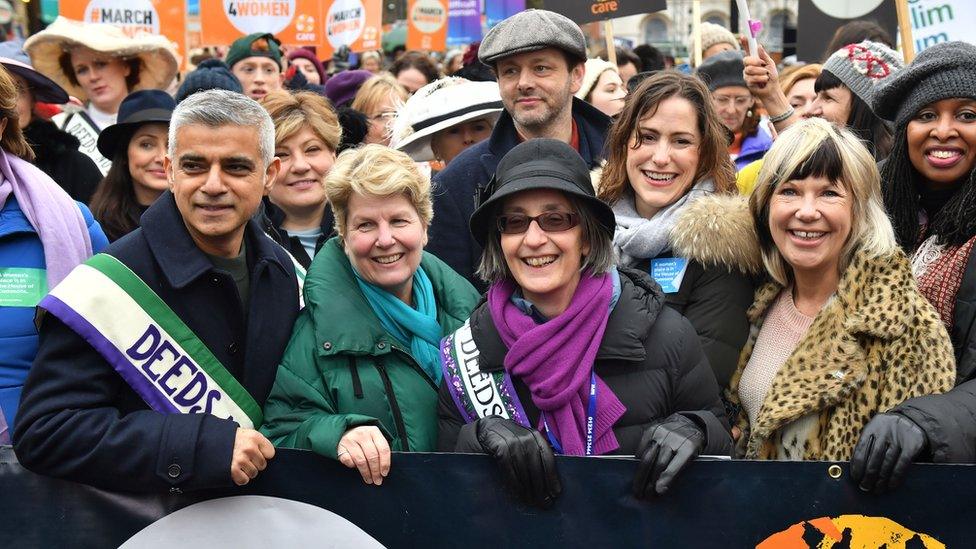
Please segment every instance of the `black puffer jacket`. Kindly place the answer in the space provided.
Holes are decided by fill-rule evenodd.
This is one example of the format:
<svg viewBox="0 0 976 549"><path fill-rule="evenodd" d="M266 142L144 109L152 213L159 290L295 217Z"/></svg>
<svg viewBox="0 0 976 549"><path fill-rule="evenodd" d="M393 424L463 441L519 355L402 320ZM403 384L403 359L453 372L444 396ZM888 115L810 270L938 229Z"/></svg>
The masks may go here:
<svg viewBox="0 0 976 549"><path fill-rule="evenodd" d="M706 444L702 454L730 455L732 448L729 429L715 379L693 328L687 320L670 308L664 306L664 296L645 272L620 268L621 294L611 314L595 364L595 371L628 409L613 429L620 446L614 454L633 455L648 424L678 412L694 420L706 434ZM465 425L446 384L442 383L438 401L439 435L438 446L441 451L480 451L473 423ZM483 302L470 317L472 334L480 352L479 369L485 372L501 371L507 350L494 327L487 304ZM515 390L531 424L538 425L540 412L533 402L527 386L520 379L512 378Z"/></svg>
<svg viewBox="0 0 976 549"><path fill-rule="evenodd" d="M955 388L944 394L923 396L910 399L895 407L892 411L908 417L924 430L928 439L928 456L933 462L952 463L976 463L976 253L971 253L968 260L960 287L956 294L953 324L950 334L955 353L957 375Z"/></svg>
<svg viewBox="0 0 976 549"><path fill-rule="evenodd" d="M688 259L687 267L677 292L666 294L666 304L688 319L698 335L704 352L713 371L721 391L728 388L730 379L736 368L740 353L749 333L749 324L746 313L752 302L756 286L752 277L722 266L712 265L706 267L693 257ZM636 268L649 273L651 259L637 263ZM669 250L654 259L676 257L675 253Z"/></svg>
<svg viewBox="0 0 976 549"><path fill-rule="evenodd" d="M308 269L312 260L298 237L291 235L281 226L285 219L285 213L266 198L264 202L264 215L266 219L262 223L266 232L277 242L283 246L299 263L303 268ZM334 228L334 216L330 205L326 203L324 207L324 212L320 227L322 231L316 242L315 253L319 251L324 243L337 233Z"/></svg>
<svg viewBox="0 0 976 549"><path fill-rule="evenodd" d="M87 205L103 176L97 165L86 155L78 150L79 142L76 137L59 129L52 122L36 118L24 128L24 135L36 155L34 163L64 189L75 200Z"/></svg>

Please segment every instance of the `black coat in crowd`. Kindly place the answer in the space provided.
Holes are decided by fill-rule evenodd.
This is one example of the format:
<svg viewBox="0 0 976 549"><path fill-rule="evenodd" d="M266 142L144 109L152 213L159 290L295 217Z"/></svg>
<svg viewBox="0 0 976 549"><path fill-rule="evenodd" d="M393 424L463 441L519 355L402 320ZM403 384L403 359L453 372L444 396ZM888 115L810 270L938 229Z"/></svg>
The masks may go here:
<svg viewBox="0 0 976 549"><path fill-rule="evenodd" d="M264 205L264 214L267 218L265 229L274 240L278 242L291 253L303 268L308 269L312 261L298 237L292 236L281 226L285 219L284 212L266 199ZM336 235L334 227L334 216L330 205L326 202L321 225L322 234L317 240L315 250L316 254L328 239Z"/></svg>
<svg viewBox="0 0 976 549"><path fill-rule="evenodd" d="M433 178L433 195L434 217L428 232L429 240L426 250L435 255L472 283L480 291L485 291L486 284L475 275L483 248L470 235L468 223L475 209L475 198L477 190L486 185L494 174L502 157L520 142L512 117L503 110L489 139L474 145L465 150ZM591 169L598 166L602 157L605 138L612 122L610 118L586 102L573 98L572 113L579 136L579 153Z"/></svg>
<svg viewBox="0 0 976 549"><path fill-rule="evenodd" d="M15 451L21 463L31 471L119 491L159 492L171 489L197 489L232 486L230 466L238 423L207 414L164 414L153 411L90 344L51 314L46 314L41 325L39 350L26 381L14 436ZM250 272L249 310L245 311L232 275L216 268L191 239L170 192L164 193L144 215L141 227L105 249L139 276L186 324L262 407L268 395L298 312L298 287L293 265L286 253L262 232L255 220L246 225L247 259Z"/></svg>
<svg viewBox="0 0 976 549"><path fill-rule="evenodd" d="M751 305L756 287L752 278L737 271L733 271L723 266L704 266L697 259L689 258L686 271L677 292L665 294L666 304L689 320L697 333L706 357L714 373L721 392L728 388L731 377L737 366L740 353L749 333L749 324L746 312ZM639 263L634 267L649 273L651 259ZM673 252L669 250L656 258L673 258Z"/></svg>
<svg viewBox="0 0 976 549"><path fill-rule="evenodd" d="M706 435L706 443L701 454L730 455L732 448L730 431L716 381L693 328L687 321L672 309L664 306L664 297L659 288L644 272L620 268L621 294L610 316L594 367L596 374L602 378L627 409L613 429L619 444L615 454L634 455L645 428L653 422L678 412L692 419ZM438 405L439 429L438 447L440 451L482 452L473 423L465 425L446 384L442 382ZM487 303L483 302L472 314L470 323L473 337L479 349L479 370L485 372L501 371L507 350L494 326ZM519 399L531 424L537 426L540 414L525 383L513 376L512 381Z"/></svg>
<svg viewBox="0 0 976 549"><path fill-rule="evenodd" d="M945 394L923 396L910 399L895 407L892 411L905 415L919 425L925 432L928 439L928 454L932 461L954 463L976 463L976 252L969 256L960 287L955 297L954 323L950 331L950 336L955 352L957 376L955 388Z"/></svg>
<svg viewBox="0 0 976 549"><path fill-rule="evenodd" d="M52 122L35 117L23 130L25 138L32 148L36 157L34 163L64 189L74 200L88 204L103 176L95 162L78 150L79 142L75 136L61 130Z"/></svg>

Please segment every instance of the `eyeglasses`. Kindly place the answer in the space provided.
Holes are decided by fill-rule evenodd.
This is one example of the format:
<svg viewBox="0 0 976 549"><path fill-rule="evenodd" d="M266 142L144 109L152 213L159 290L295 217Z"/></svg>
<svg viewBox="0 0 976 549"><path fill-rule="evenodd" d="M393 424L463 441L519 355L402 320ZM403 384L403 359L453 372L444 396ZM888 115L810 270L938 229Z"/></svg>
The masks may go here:
<svg viewBox="0 0 976 549"><path fill-rule="evenodd" d="M736 108L743 108L747 106L752 98L752 96L735 96L713 95L712 98L716 105L723 107L733 103Z"/></svg>
<svg viewBox="0 0 976 549"><path fill-rule="evenodd" d="M370 117L369 118L370 121L377 122L388 123L394 119L397 115L396 111L384 111Z"/></svg>
<svg viewBox="0 0 976 549"><path fill-rule="evenodd" d="M497 226L499 231L504 234L520 234L527 231L532 221L536 221L540 229L549 232L563 232L579 225L580 219L578 214L570 212L547 212L534 217L521 214L512 214L497 216Z"/></svg>

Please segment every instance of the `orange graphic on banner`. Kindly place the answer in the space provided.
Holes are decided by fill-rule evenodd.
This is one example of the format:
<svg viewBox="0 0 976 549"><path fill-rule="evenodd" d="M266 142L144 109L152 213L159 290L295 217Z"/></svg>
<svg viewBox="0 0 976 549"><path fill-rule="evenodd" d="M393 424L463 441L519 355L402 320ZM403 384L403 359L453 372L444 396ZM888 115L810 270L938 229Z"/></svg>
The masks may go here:
<svg viewBox="0 0 976 549"><path fill-rule="evenodd" d="M319 2L315 0L205 0L200 2L201 40L206 45L228 45L241 36L257 32L272 33L285 45L314 46L319 44L322 39L321 26L321 12Z"/></svg>
<svg viewBox="0 0 976 549"><path fill-rule="evenodd" d="M318 58L329 59L334 50L343 45L349 46L352 51L362 51L380 48L382 9L382 0L338 0L328 1L306 0L201 0L201 42L210 45L228 45L241 36L256 32L270 32L285 45L296 46L316 46Z"/></svg>
<svg viewBox="0 0 976 549"><path fill-rule="evenodd" d="M318 51L319 57L324 59L331 58L335 50L346 45L352 52L361 52L371 50L379 50L381 46L383 0L334 0L330 2L323 2L324 39L320 43Z"/></svg>
<svg viewBox="0 0 976 549"><path fill-rule="evenodd" d="M407 8L407 34L406 49L413 50L440 51L446 49L446 45L448 14L448 0L409 0Z"/></svg>
<svg viewBox="0 0 976 549"><path fill-rule="evenodd" d="M163 35L176 45L177 52L181 59L181 65L184 69L187 57L186 30L186 16L184 3L172 0L59 0L59 14L67 18L92 23L106 23L121 27L126 34L131 36L141 33Z"/></svg>

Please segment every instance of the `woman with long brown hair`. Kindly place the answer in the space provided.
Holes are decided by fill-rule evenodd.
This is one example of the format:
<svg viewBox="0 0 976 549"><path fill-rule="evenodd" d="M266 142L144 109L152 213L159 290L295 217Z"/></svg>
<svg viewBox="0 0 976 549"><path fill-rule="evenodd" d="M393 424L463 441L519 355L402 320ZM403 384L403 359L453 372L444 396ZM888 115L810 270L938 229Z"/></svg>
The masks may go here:
<svg viewBox="0 0 976 549"><path fill-rule="evenodd" d="M163 159L167 151L169 120L176 105L174 99L161 90L144 90L131 93L123 102L119 110L119 123L109 126L99 135L98 149L107 158L112 158L112 166L92 197L91 205L92 211L103 227L110 241L116 240L138 228L141 215L168 187L168 181L163 168Z"/></svg>
<svg viewBox="0 0 976 549"><path fill-rule="evenodd" d="M743 274L674 255L671 245L671 231L684 208L702 196L714 193L732 194L736 191L733 165L726 151L726 131L712 104L708 89L696 78L675 72L663 72L647 78L633 93L608 134L607 161L599 185L599 197L613 206L617 225L613 241L619 265L647 271L665 290L667 304L688 318L696 330L721 387L726 387L748 333L746 311L752 299L753 288L751 280Z"/></svg>

